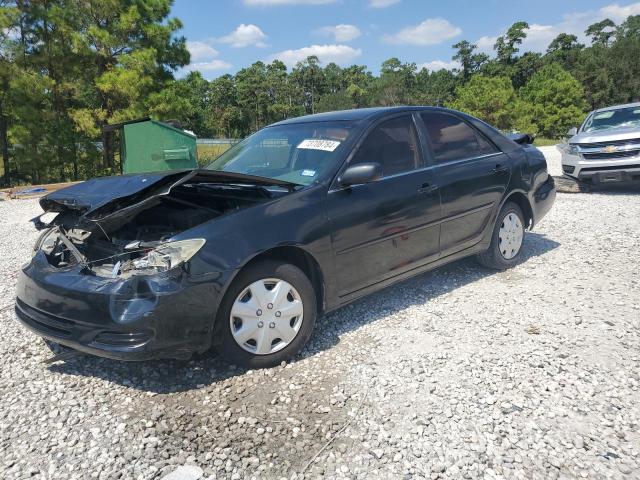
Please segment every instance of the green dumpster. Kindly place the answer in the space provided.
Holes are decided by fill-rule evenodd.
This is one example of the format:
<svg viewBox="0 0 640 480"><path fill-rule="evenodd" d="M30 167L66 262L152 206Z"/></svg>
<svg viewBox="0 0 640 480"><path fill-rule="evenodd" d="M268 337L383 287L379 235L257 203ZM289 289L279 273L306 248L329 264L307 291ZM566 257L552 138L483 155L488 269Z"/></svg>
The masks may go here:
<svg viewBox="0 0 640 480"><path fill-rule="evenodd" d="M106 126L104 132L119 132L121 165L122 173L136 173L169 170L197 168L196 136L170 124L147 118Z"/></svg>

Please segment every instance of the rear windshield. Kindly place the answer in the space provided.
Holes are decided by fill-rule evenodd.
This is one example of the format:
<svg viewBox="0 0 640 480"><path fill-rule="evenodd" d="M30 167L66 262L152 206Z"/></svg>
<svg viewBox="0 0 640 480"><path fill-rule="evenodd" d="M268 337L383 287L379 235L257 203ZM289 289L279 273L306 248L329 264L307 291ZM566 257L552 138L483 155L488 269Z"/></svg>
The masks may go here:
<svg viewBox="0 0 640 480"><path fill-rule="evenodd" d="M625 108L594 113L586 120L582 130L584 132L590 132L617 128L636 127L640 127L640 106Z"/></svg>
<svg viewBox="0 0 640 480"><path fill-rule="evenodd" d="M207 169L239 173L287 181L303 185L309 185L321 177L341 158L346 143L352 133L352 124L348 122L315 122L268 127L247 138L223 154L207 166Z"/></svg>

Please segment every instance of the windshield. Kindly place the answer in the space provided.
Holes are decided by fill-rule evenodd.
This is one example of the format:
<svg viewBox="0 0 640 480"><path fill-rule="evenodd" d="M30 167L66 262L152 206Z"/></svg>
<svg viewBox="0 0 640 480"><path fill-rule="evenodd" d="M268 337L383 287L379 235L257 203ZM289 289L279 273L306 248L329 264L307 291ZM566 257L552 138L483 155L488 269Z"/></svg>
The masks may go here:
<svg viewBox="0 0 640 480"><path fill-rule="evenodd" d="M586 120L582 130L584 132L589 132L616 128L635 127L640 127L640 106L625 108L594 113Z"/></svg>
<svg viewBox="0 0 640 480"><path fill-rule="evenodd" d="M206 169L239 173L281 180L303 185L309 185L319 178L333 166L339 158L347 140L352 132L352 125L348 122L318 122L316 123L294 124L268 127L247 138L207 165Z"/></svg>

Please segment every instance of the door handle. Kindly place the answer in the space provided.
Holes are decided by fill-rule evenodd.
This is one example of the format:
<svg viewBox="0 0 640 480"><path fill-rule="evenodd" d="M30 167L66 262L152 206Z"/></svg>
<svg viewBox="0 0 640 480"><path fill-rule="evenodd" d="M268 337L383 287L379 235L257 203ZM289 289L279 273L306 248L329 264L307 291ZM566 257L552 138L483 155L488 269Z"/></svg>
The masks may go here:
<svg viewBox="0 0 640 480"><path fill-rule="evenodd" d="M494 174L498 174L497 175L508 173L509 169L509 168L500 164L498 164L490 171Z"/></svg>
<svg viewBox="0 0 640 480"><path fill-rule="evenodd" d="M418 192L421 194L426 194L435 192L440 187L437 185L433 185L428 183L424 183L418 188Z"/></svg>

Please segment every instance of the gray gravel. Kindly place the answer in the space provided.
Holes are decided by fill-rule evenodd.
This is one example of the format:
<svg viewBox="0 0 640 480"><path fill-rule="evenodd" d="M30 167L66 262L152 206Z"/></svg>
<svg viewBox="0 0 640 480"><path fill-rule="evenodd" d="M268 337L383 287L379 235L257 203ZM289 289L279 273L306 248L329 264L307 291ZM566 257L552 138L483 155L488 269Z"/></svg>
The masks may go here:
<svg viewBox="0 0 640 480"><path fill-rule="evenodd" d="M549 174L553 176L559 177L563 175L562 168L562 155L556 144L552 146L543 146L538 148L544 155L546 159L547 163L548 169Z"/></svg>
<svg viewBox="0 0 640 480"><path fill-rule="evenodd" d="M47 366L41 362L51 356L41 341L16 323L11 307L17 270L28 259L36 234L26 221L39 211L35 201L0 202L0 308L0 350L0 478L148 479L243 478L500 478L529 479L568 478L640 478L640 277L640 195L620 193L559 195L554 210L526 240L525 261L511 271L496 273L482 269L471 259L460 261L378 293L321 319L310 345L296 362L269 370L247 371L227 367L215 358L187 362L165 361L131 364L84 356Z"/></svg>

